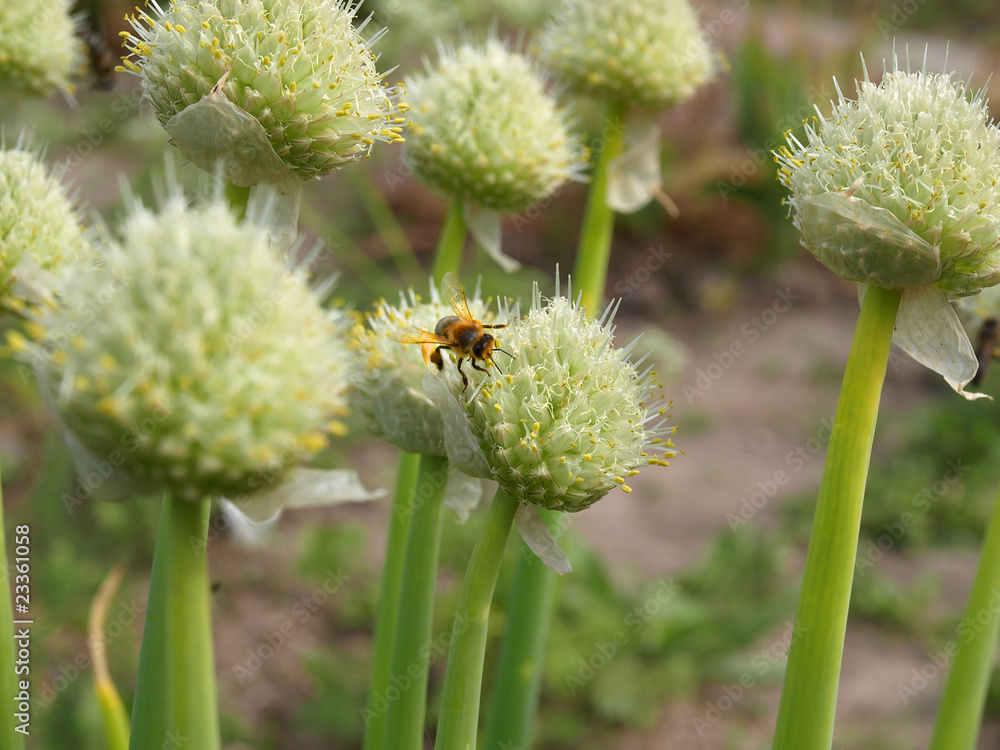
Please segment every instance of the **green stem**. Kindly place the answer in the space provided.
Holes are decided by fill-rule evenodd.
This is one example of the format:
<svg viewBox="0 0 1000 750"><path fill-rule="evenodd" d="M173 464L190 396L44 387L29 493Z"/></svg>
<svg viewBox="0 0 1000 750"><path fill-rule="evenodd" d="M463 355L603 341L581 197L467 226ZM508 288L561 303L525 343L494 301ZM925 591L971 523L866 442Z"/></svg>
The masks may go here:
<svg viewBox="0 0 1000 750"><path fill-rule="evenodd" d="M103 727L105 743L107 750L126 750L129 746L129 721L128 714L117 691L112 683L102 682L94 686Z"/></svg>
<svg viewBox="0 0 1000 750"><path fill-rule="evenodd" d="M19 680L15 670L15 659L16 653L14 641L11 576L11 572L6 554L2 485L0 483L0 553L4 556L0 559L3 587L0 591L0 704L3 708L0 712L0 746L14 750L24 750L26 737L15 729L21 722L15 718L16 697L19 693Z"/></svg>
<svg viewBox="0 0 1000 750"><path fill-rule="evenodd" d="M207 536L210 500L191 502L165 496L157 537L132 715L130 749L139 750L164 746L180 737L201 750L217 750L220 745L212 640L207 561Z"/></svg>
<svg viewBox="0 0 1000 750"><path fill-rule="evenodd" d="M447 272L458 273L461 267L462 253L464 247L467 231L463 213L463 203L459 200L453 200L449 206L445 221L436 251L432 268L432 276L436 283L439 283Z"/></svg>
<svg viewBox="0 0 1000 750"><path fill-rule="evenodd" d="M239 187L227 179L225 186L225 194L231 208L239 220L243 220L246 214L250 191L250 187Z"/></svg>
<svg viewBox="0 0 1000 750"><path fill-rule="evenodd" d="M476 746L481 689L491 603L507 541L518 505L517 501L500 488L491 504L468 566L459 597L446 670L435 750L474 750Z"/></svg>
<svg viewBox="0 0 1000 750"><path fill-rule="evenodd" d="M838 684L858 540L861 512L882 385L885 377L893 328L902 292L869 286L862 304L838 402L806 560L799 603L780 702L773 750L828 750L832 743Z"/></svg>
<svg viewBox="0 0 1000 750"><path fill-rule="evenodd" d="M950 670L936 718L933 736L928 750L974 750L977 742L986 698L995 659L1000 622L996 603L1000 596L1000 495L998 497L988 529L964 616L959 626L961 637Z"/></svg>
<svg viewBox="0 0 1000 750"><path fill-rule="evenodd" d="M610 255L614 222L614 213L607 203L609 164L623 149L624 111L621 105L609 103L606 107L602 137L602 150L598 154L584 214L577 259L573 277L574 287L582 293L582 302L586 310L593 316L598 313L603 300Z"/></svg>
<svg viewBox="0 0 1000 750"><path fill-rule="evenodd" d="M102 583L91 607L88 623L88 643L90 651L94 682L94 688L103 724L106 750L127 750L129 741L129 719L128 714L113 682L108 668L104 637L108 610L115 593L125 575L125 565L119 562Z"/></svg>
<svg viewBox="0 0 1000 750"><path fill-rule="evenodd" d="M385 696L389 683L404 564L404 556L411 515L409 511L420 464L420 454L404 452L400 455L394 500L391 507L378 613L375 629L368 702L364 714L366 729L363 750L382 750L385 733L385 710L379 712L378 699Z"/></svg>
<svg viewBox="0 0 1000 750"><path fill-rule="evenodd" d="M518 543L519 555L510 593L507 620L488 717L484 750L501 750L505 748L530 748L539 698L543 663L550 623L556 599L557 584L561 579L543 563L523 542ZM545 518L551 517L557 512L540 510Z"/></svg>
<svg viewBox="0 0 1000 750"><path fill-rule="evenodd" d="M443 500L447 476L447 458L422 455L415 489L406 506L399 509L409 526L405 550L389 683L383 694L375 697L375 708L387 710L383 749L388 750L422 750L423 742L430 649L433 620L433 608L444 506Z"/></svg>

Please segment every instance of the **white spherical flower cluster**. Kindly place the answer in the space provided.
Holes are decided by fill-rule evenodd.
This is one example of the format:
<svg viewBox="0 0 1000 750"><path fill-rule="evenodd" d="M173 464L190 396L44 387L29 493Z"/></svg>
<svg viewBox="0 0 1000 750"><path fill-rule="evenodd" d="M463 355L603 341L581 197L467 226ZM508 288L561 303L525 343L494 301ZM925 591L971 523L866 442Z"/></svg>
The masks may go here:
<svg viewBox="0 0 1000 750"><path fill-rule="evenodd" d="M59 291L58 304L41 309L29 325L30 341L11 336L11 347L35 367L64 426L86 451L117 466L145 492L168 492L191 501L208 496L233 496L265 489L326 444L326 433L341 426L331 420L344 412L349 352L335 314L323 309L301 274L290 272L270 246L268 232L250 221L239 224L221 200L191 209L176 189L158 214L134 204L121 228L121 239L104 249L97 269L83 270Z"/></svg>
<svg viewBox="0 0 1000 750"><path fill-rule="evenodd" d="M655 111L665 109L692 96L698 89L714 77L718 67L717 60L698 24L697 16L687 0L654 0L648 3L629 0L565 0L538 40L542 55L563 80L575 91L602 99Z"/></svg>
<svg viewBox="0 0 1000 750"><path fill-rule="evenodd" d="M857 85L857 100L849 100L841 93L829 117L822 117L806 125L804 143L789 133L787 146L778 151L779 179L792 193L788 200L793 220L803 234L803 245L823 263L848 280L890 288L908 288L934 285L950 299L971 295L1000 281L1000 133L992 121L982 92L971 97L965 85L944 74L912 73L893 69L877 85L866 78Z"/></svg>
<svg viewBox="0 0 1000 750"><path fill-rule="evenodd" d="M537 291L529 315L504 330L503 348L513 356L500 373L483 384L472 397L455 390L472 423L471 428L495 480L518 501L571 512L584 509L618 486L630 492L626 481L644 465L664 465L676 452L670 437L676 428L667 424L669 405L653 392L659 388L650 369L641 373L628 359L629 347L620 350L613 345L614 328L607 319L592 320L579 305L559 296L544 305Z"/></svg>
<svg viewBox="0 0 1000 750"><path fill-rule="evenodd" d="M429 369L420 345L403 343L398 340L401 334L415 332L420 329L433 332L439 320L456 313L451 306L442 300L432 282L429 301L424 301L411 290L406 294L401 293L398 306L382 301L353 329L352 344L359 352L360 368L352 386L360 397L356 403L368 427L375 436L406 451L442 456L446 454L440 408L424 391L422 382ZM471 314L479 320L488 323L496 319L477 292L467 302ZM457 383L461 382L457 369L446 353L441 375ZM470 371L466 362L465 371Z"/></svg>
<svg viewBox="0 0 1000 750"><path fill-rule="evenodd" d="M437 67L406 81L410 110L411 122L404 153L419 179L448 198L508 214L517 214L549 197L566 180L581 178L586 156L579 138L569 130L566 113L545 89L545 80L534 61L507 48L500 40L490 38L483 47L466 43L455 49L443 49Z"/></svg>
<svg viewBox="0 0 1000 750"><path fill-rule="evenodd" d="M0 151L0 307L16 312L23 311L26 303L39 302L48 296L48 287L53 281L49 274L66 260L79 257L87 246L78 217L60 182L46 168L35 153L18 148Z"/></svg>
<svg viewBox="0 0 1000 750"><path fill-rule="evenodd" d="M58 91L72 91L70 79L84 59L83 43L76 33L76 23L71 14L72 1L66 0L37 0L31 3L20 0L0 0L0 91L23 96L46 97Z"/></svg>
<svg viewBox="0 0 1000 750"><path fill-rule="evenodd" d="M164 127L183 110L202 101L224 79L219 92L233 105L256 120L272 149L287 167L302 179L320 177L370 152L373 143L401 141L397 104L386 88L370 46L379 35L367 42L360 33L366 24L354 25L359 4L349 0L307 0L301 3L278 0L207 0L196 3L174 0L165 9L158 6L155 18L141 11L131 20L136 33L125 38L133 59L125 61L125 68L141 77L143 89ZM199 164L211 172L215 164Z"/></svg>

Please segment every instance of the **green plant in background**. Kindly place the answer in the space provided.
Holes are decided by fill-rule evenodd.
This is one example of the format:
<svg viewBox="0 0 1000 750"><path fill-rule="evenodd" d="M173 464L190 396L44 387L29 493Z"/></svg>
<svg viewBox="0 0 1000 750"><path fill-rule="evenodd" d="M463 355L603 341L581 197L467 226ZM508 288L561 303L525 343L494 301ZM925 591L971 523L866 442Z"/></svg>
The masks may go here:
<svg viewBox="0 0 1000 750"><path fill-rule="evenodd" d="M390 63L409 66L426 54L426 49L443 42L447 44L459 39L469 29L493 28L500 27L501 31L511 28L520 31L537 29L548 17L550 10L544 3L538 3L533 0L411 0L405 3L397 3L392 0L373 0L365 3L365 8L372 12L376 20L388 19L392 23L393 33L380 47Z"/></svg>
<svg viewBox="0 0 1000 750"><path fill-rule="evenodd" d="M776 181L777 171L771 152L781 144L784 130L798 126L813 113L809 93L809 70L805 49L797 50L789 55L779 55L768 49L763 38L764 30L758 25L733 54L731 75L735 114L740 139L746 149L730 167L725 181L716 182L715 191L725 201L732 199L753 201L755 208L770 219L768 223L775 233L775 238L765 249L764 263L776 263L787 259L797 251L797 239L794 229L784 220L786 213L780 204L784 194L782 186Z"/></svg>
<svg viewBox="0 0 1000 750"><path fill-rule="evenodd" d="M1000 211L996 196L1000 167L1000 134L990 121L982 95L972 97L947 74L909 73L893 65L878 86L866 79L858 83L857 101L840 96L832 114L806 126L805 144L792 135L778 155L781 182L789 188L793 221L802 233L802 245L838 275L862 285L862 307L842 387L817 505L776 729L774 749L819 750L831 747L840 667L863 500L881 388L892 339L922 363L939 372L961 394L976 371L975 356L949 300L974 294L1000 281Z"/></svg>
<svg viewBox="0 0 1000 750"><path fill-rule="evenodd" d="M603 721L643 726L655 722L664 696L689 700L706 680L730 683L748 672L757 684L778 680L789 630L787 620L794 607L794 593L786 572L785 545L777 534L748 528L737 534L725 531L713 541L702 561L691 569L633 591L615 582L601 559L578 542L574 546L574 576L565 578L546 661L546 691L568 700L576 699ZM614 658L604 663L594 644L610 644L615 648ZM753 646L769 633L780 646L763 650Z"/></svg>
<svg viewBox="0 0 1000 750"><path fill-rule="evenodd" d="M579 138L569 130L566 113L545 90L545 79L536 63L492 37L482 45L463 44L454 49L441 47L438 65L406 80L410 110L410 129L404 149L404 158L412 167L417 178L449 201L449 211L432 274L439 282L446 272L459 272L465 234L469 230L480 246L505 270L515 270L519 264L501 252L500 214L518 214L532 207L544 205L566 180L580 180L585 158Z"/></svg>

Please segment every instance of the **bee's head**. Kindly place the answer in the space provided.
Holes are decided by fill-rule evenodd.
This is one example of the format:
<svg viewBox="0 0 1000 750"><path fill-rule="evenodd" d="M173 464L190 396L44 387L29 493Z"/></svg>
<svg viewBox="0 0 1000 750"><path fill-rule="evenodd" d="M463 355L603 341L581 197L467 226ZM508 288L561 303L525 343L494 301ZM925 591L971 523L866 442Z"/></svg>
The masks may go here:
<svg viewBox="0 0 1000 750"><path fill-rule="evenodd" d="M491 353L494 347L495 339L491 334L485 334L473 345L472 350L474 358L480 360L489 359Z"/></svg>

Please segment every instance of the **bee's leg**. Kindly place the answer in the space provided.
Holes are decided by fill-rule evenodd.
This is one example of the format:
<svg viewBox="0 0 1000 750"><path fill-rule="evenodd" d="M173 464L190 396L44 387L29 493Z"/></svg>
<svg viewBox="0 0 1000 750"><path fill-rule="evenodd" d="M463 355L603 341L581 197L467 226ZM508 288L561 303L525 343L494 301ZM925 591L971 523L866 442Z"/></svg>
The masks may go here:
<svg viewBox="0 0 1000 750"><path fill-rule="evenodd" d="M500 329L504 328L509 325L505 323L506 324L482 324L482 328L493 329Z"/></svg>
<svg viewBox="0 0 1000 750"><path fill-rule="evenodd" d="M436 365L440 372L443 368L443 361L441 351L441 349L450 348L442 345L437 347L430 356L430 362Z"/></svg>
<svg viewBox="0 0 1000 750"><path fill-rule="evenodd" d="M464 358L457 358L457 368L462 377L463 387L463 391L467 388L468 384L468 379L466 375L463 371L461 366ZM473 367L475 367L475 364L473 360Z"/></svg>
<svg viewBox="0 0 1000 750"><path fill-rule="evenodd" d="M475 359L472 359L471 362L472 367L476 370L485 373L487 372L487 370L481 367L479 367Z"/></svg>

